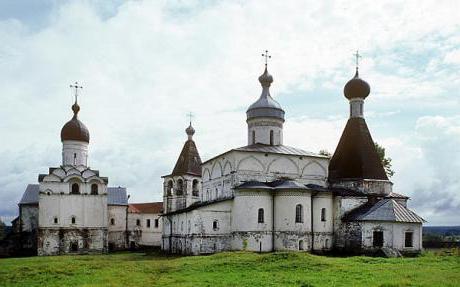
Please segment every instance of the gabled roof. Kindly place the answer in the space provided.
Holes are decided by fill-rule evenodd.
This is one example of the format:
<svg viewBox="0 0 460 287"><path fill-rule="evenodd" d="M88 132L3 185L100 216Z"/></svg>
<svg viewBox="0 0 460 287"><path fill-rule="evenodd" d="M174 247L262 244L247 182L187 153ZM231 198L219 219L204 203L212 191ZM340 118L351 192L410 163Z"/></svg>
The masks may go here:
<svg viewBox="0 0 460 287"><path fill-rule="evenodd" d="M377 153L370 133L364 118L355 117L349 119L347 123L335 152L331 159L329 166L329 181L335 181L345 179L369 179L388 180L388 178Z"/></svg>
<svg viewBox="0 0 460 287"><path fill-rule="evenodd" d="M195 144L193 140L189 139L185 143L181 152L171 175L179 175L190 174L194 175L201 176L201 159L199 153Z"/></svg>
<svg viewBox="0 0 460 287"><path fill-rule="evenodd" d="M412 211L402 205L398 203L393 199L387 198L388 199L383 199L374 204L370 203L364 205L355 209L348 213L344 216L343 220L348 221L384 221L399 222L418 223L422 223L426 221Z"/></svg>
<svg viewBox="0 0 460 287"><path fill-rule="evenodd" d="M128 205L127 191L125 187L108 187L107 190L107 204L110 205Z"/></svg>
<svg viewBox="0 0 460 287"><path fill-rule="evenodd" d="M163 202L153 202L149 203L135 203L129 204L129 208L128 211L132 213L143 213L154 214L158 214L162 213L163 209Z"/></svg>
<svg viewBox="0 0 460 287"><path fill-rule="evenodd" d="M21 199L19 203L20 205L27 204L38 204L39 198L39 185L37 184L28 184Z"/></svg>

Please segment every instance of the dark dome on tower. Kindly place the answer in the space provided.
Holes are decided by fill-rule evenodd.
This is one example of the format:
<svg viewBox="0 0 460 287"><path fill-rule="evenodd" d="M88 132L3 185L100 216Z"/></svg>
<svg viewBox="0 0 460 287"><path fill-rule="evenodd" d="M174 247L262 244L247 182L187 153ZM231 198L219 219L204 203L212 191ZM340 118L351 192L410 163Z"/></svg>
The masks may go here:
<svg viewBox="0 0 460 287"><path fill-rule="evenodd" d="M77 102L72 105L72 109L74 113L74 115L71 120L66 123L63 127L61 131L61 141L72 140L77 141L81 141L89 143L89 138L90 138L88 129L87 128L82 122L78 120L78 116L77 115L80 109L80 108Z"/></svg>
<svg viewBox="0 0 460 287"><path fill-rule="evenodd" d="M370 87L368 83L360 78L359 74L357 69L355 75L352 79L347 82L344 88L344 94L347 99L360 98L364 99L369 95L370 91Z"/></svg>

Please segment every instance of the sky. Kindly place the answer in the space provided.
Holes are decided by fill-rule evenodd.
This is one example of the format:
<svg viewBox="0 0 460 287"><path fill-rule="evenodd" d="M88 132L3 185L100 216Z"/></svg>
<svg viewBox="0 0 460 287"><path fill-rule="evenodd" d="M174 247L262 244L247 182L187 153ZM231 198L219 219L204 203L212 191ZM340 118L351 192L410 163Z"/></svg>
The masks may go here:
<svg viewBox="0 0 460 287"><path fill-rule="evenodd" d="M82 84L79 118L89 129L91 135L89 165L109 178L109 186L127 186L131 202L162 201L162 176L171 172L186 138L187 113L194 113L195 140L202 159L206 160L229 149L247 145L245 113L248 106L259 97L261 90L257 78L263 71L264 58L260 54L267 49L271 55L269 70L274 79L270 92L285 110L284 144L315 152L325 149L333 153L348 118L348 104L343 95L343 86L354 74L354 52L360 50L360 76L371 85L371 93L365 104L365 117L374 140L385 147L387 156L392 157L394 192L410 195L409 207L428 221L426 225L460 225L460 32L460 1L250 1L22 1L5 0L0 3L0 216L6 223L18 215L17 205L28 183L37 183L37 175L61 164L60 129L71 117L72 92L68 86L76 81Z"/></svg>

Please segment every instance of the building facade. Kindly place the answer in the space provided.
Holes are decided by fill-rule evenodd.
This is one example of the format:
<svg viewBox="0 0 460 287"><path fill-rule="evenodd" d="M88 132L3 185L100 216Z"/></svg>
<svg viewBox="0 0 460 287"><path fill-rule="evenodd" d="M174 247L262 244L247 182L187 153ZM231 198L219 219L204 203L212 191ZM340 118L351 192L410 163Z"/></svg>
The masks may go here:
<svg viewBox="0 0 460 287"><path fill-rule="evenodd" d="M204 254L230 250L273 251L283 250L322 251L338 250L359 253L374 252L385 247L402 252L417 253L422 249L421 236L423 219L407 208L408 197L394 193L375 148L364 118L363 108L365 99L370 91L369 85L357 75L345 85L344 93L350 104L350 117L334 154L331 158L292 147L283 144L283 128L285 112L269 93L273 78L266 68L259 78L262 88L261 97L247 109L248 145L230 150L202 163L194 141L191 124L186 131L188 139L171 174L164 177L164 203L162 249L171 253L188 254Z"/></svg>

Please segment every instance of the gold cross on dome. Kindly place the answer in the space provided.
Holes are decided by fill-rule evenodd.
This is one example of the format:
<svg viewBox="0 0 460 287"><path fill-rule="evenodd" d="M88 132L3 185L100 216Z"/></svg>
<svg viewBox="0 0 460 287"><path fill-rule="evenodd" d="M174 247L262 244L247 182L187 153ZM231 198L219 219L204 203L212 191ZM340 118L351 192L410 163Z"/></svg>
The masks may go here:
<svg viewBox="0 0 460 287"><path fill-rule="evenodd" d="M74 93L75 98L75 102L77 103L78 97L78 89L83 89L83 87L82 86L77 83L79 82L76 82L72 85L71 83L70 87L71 89L75 89L75 95Z"/></svg>
<svg viewBox="0 0 460 287"><path fill-rule="evenodd" d="M363 57L360 55L358 49L355 54L353 54L355 57L355 59L356 69L360 68L359 67L359 59Z"/></svg>
<svg viewBox="0 0 460 287"><path fill-rule="evenodd" d="M268 54L268 50L265 50L265 53L260 54L265 58L265 65L266 67L268 63L268 59L272 58L270 57L272 56Z"/></svg>

